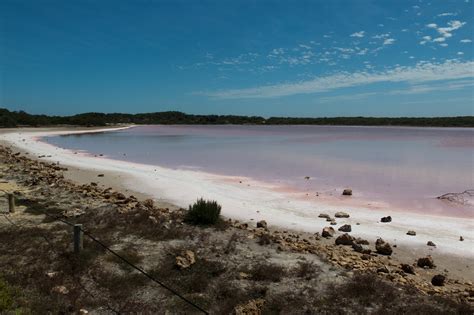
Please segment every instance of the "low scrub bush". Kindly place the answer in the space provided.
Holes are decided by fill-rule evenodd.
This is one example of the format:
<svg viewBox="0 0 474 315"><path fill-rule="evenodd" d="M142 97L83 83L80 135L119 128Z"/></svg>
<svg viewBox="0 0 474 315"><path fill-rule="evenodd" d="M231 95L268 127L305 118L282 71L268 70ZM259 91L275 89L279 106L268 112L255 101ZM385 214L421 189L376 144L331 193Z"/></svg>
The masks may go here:
<svg viewBox="0 0 474 315"><path fill-rule="evenodd" d="M186 215L186 221L194 224L203 225L213 225L217 223L220 218L221 206L215 201L204 200L202 198L197 200L194 204L189 206L189 209Z"/></svg>

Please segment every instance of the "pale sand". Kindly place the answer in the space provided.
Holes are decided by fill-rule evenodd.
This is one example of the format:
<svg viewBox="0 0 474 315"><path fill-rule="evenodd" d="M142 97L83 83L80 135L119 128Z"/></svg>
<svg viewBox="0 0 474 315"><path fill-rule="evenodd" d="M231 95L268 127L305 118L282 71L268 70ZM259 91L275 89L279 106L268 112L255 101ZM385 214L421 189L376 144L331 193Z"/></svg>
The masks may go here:
<svg viewBox="0 0 474 315"><path fill-rule="evenodd" d="M320 232L323 227L329 225L326 221L317 217L322 211L331 215L340 210L350 213L351 219L337 219L338 224L335 228L347 223L352 225L352 235L363 237L374 243L376 238L381 237L393 244L397 244L396 255L413 257L431 254L440 265L441 260L446 260L446 265L453 266L453 260L458 260L453 271L470 279L474 278L471 260L474 256L474 218L465 219L424 215L389 210L378 205L377 209L364 207L358 203L356 198L344 200L344 208L328 200L305 200L298 194L283 191L278 187L246 178L210 174L191 170L176 170L109 159L105 157L96 157L59 148L37 140L38 137L50 135L91 132L103 132L109 129L65 129L15 130L5 131L0 138L21 150L29 152L31 157L42 155L52 155L42 159L71 167L68 175L71 179L84 183L94 181L117 189L126 190L139 197L150 196L162 204L186 207L199 197L218 200L223 207L222 214L227 217L247 221L265 220L272 226L311 233ZM379 218L391 214L393 223L379 223ZM428 239L437 244L436 248L425 246ZM417 235L412 237L405 234L409 230L415 230ZM96 177L100 173L105 173L106 177ZM465 238L464 242L459 241L460 234Z"/></svg>

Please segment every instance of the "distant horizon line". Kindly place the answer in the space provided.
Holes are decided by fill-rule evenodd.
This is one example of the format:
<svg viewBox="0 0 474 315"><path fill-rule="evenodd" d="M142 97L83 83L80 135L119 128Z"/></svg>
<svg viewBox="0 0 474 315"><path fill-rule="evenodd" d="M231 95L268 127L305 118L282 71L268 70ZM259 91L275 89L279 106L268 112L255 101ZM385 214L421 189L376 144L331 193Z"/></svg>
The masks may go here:
<svg viewBox="0 0 474 315"><path fill-rule="evenodd" d="M337 118L369 118L380 119L384 118L395 119L399 118L420 119L425 118L429 119L442 118L474 118L474 113L471 115L458 115L436 116L373 116L361 115L339 116L296 116L274 115L270 116L253 114L202 114L188 113L183 111L177 110L147 111L149 112L110 112L90 111L71 114L33 114L25 110L20 109L16 110L9 109L6 107L0 107L0 110L5 110L18 113L23 112L31 115L53 117L62 117L62 118L93 114L106 115L147 115L156 114L173 113L182 114L190 116L220 116L247 117L262 118L266 120L273 118L296 119L324 119L326 118L330 119Z"/></svg>

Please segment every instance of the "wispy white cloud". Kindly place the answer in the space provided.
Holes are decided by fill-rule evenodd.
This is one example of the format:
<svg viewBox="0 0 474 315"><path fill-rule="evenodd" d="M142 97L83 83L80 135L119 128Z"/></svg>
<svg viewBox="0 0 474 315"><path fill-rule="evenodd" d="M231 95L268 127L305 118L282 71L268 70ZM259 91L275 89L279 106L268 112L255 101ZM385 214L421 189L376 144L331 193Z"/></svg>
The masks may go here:
<svg viewBox="0 0 474 315"><path fill-rule="evenodd" d="M461 42L459 43L470 43L473 41L469 39L464 39L459 41Z"/></svg>
<svg viewBox="0 0 474 315"><path fill-rule="evenodd" d="M405 89L400 89L389 91L388 94L393 95L416 94L420 94L432 92L437 91L451 91L458 90L474 86L474 80L458 80L458 81L442 83L438 83L430 85L421 84L417 85L412 85Z"/></svg>
<svg viewBox="0 0 474 315"><path fill-rule="evenodd" d="M455 16L458 14L456 13L447 12L443 13L436 15L439 17L451 16Z"/></svg>
<svg viewBox="0 0 474 315"><path fill-rule="evenodd" d="M201 94L220 99L268 98L294 95L301 94L320 93L342 88L361 86L383 82L403 82L411 84L422 84L435 81L446 81L460 79L474 78L474 61L461 62L455 60L451 60L443 63L420 62L413 66L398 66L389 70L378 72L368 72L364 71L351 73L343 72L331 75L317 77L311 80L254 87L250 88L224 90L213 92L201 92Z"/></svg>
<svg viewBox="0 0 474 315"><path fill-rule="evenodd" d="M392 38L388 38L384 40L383 45L392 45L396 40Z"/></svg>
<svg viewBox="0 0 474 315"><path fill-rule="evenodd" d="M363 38L365 35L365 31L358 31L360 32L356 32L350 35L352 37Z"/></svg>

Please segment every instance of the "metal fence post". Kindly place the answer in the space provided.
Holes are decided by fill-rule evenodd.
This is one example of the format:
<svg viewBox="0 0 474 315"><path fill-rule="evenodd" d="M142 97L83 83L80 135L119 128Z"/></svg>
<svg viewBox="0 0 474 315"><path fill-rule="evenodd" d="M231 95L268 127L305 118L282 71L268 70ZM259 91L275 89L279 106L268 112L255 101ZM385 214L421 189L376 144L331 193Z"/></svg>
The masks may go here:
<svg viewBox="0 0 474 315"><path fill-rule="evenodd" d="M74 227L74 253L79 254L80 252L83 248L83 239L82 224L75 224Z"/></svg>
<svg viewBox="0 0 474 315"><path fill-rule="evenodd" d="M10 213L14 213L15 211L15 199L13 194L11 193L9 193L8 196L9 212Z"/></svg>

